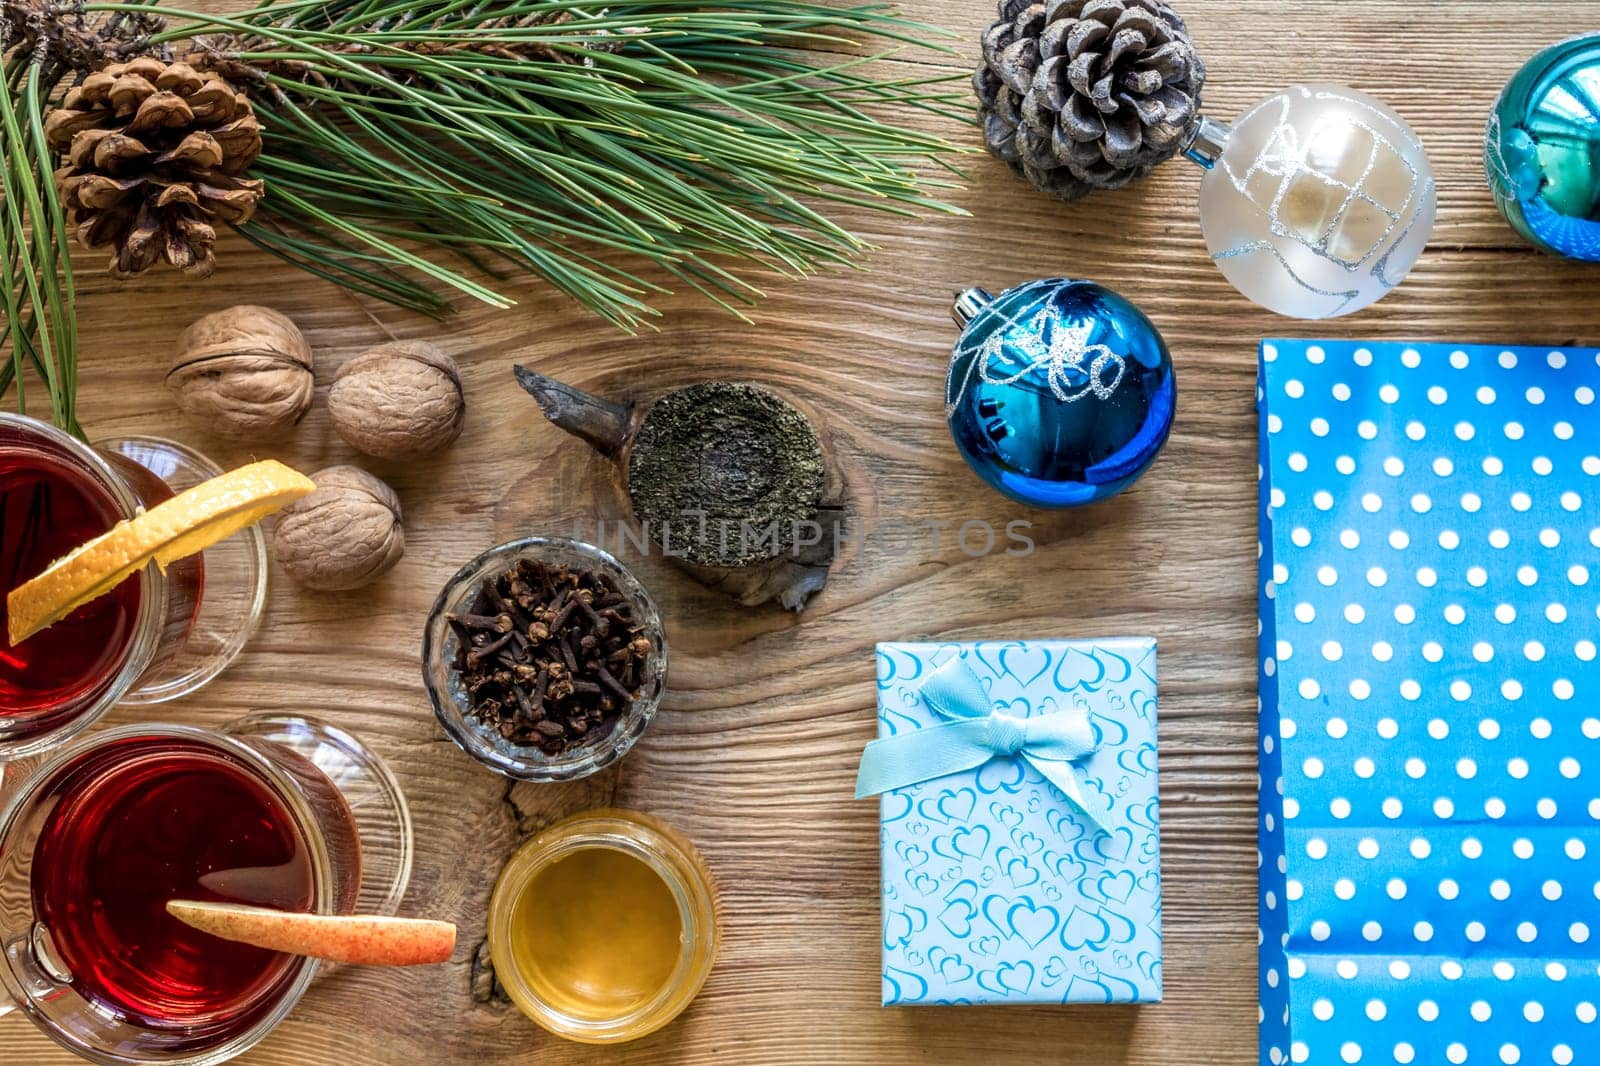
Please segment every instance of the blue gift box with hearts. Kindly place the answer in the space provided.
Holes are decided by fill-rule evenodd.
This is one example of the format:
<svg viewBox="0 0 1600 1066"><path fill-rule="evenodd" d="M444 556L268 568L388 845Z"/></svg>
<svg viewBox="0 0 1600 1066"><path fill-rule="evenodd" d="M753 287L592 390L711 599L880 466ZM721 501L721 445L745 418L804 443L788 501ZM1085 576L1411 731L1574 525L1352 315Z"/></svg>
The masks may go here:
<svg viewBox="0 0 1600 1066"><path fill-rule="evenodd" d="M1153 1002L1161 1000L1161 890L1158 835L1156 649L1151 639L953 643L888 643L877 646L878 742L951 724L924 691L932 675L958 668L975 686L971 715L1008 723L997 753L969 769L881 792L883 1005L922 1005ZM1028 729L1055 715L1050 724L1072 721L1083 728L1083 752L1053 766L1029 756ZM1077 793L1070 798L1050 777Z"/></svg>

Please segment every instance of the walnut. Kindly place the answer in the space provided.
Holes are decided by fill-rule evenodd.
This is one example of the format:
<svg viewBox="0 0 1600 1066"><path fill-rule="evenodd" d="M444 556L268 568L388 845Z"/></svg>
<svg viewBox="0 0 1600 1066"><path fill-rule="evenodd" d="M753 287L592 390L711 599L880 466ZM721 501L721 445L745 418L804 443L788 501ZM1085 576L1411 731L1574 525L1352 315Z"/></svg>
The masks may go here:
<svg viewBox="0 0 1600 1066"><path fill-rule="evenodd" d="M432 345L421 341L398 341L379 346L341 365L327 399L334 428L352 447L375 457L392 460L414 459L439 451L456 439L463 426L465 408L462 380L455 361Z"/></svg>
<svg viewBox="0 0 1600 1066"><path fill-rule="evenodd" d="M312 474L317 490L284 508L278 516L274 533L275 554L286 573L298 584L317 591L341 591L368 585L399 562L404 550L401 507L395 492L380 479L358 468L341 464Z"/></svg>
<svg viewBox="0 0 1600 1066"><path fill-rule="evenodd" d="M264 306L240 305L202 317L179 335L177 354L166 380L186 418L221 437L243 442L265 441L283 436L298 423L312 404L314 382L312 353L303 335L290 319Z"/></svg>

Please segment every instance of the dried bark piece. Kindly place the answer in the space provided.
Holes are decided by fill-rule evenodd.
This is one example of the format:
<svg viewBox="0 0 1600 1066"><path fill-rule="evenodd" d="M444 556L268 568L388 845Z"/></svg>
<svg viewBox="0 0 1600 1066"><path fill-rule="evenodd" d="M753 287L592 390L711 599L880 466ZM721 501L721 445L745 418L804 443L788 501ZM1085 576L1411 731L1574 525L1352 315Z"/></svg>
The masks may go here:
<svg viewBox="0 0 1600 1066"><path fill-rule="evenodd" d="M751 606L774 600L797 612L825 584L844 514L826 448L809 418L790 402L766 389L747 383L712 381L679 390L640 410L595 397L518 366L517 380L537 400L549 420L617 462L623 472L634 513L653 542L700 581Z"/></svg>

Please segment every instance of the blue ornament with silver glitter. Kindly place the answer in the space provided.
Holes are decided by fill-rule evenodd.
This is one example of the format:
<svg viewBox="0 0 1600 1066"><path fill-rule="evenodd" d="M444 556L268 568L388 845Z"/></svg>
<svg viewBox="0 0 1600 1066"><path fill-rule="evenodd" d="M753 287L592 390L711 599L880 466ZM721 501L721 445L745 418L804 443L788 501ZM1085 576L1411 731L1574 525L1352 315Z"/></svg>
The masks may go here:
<svg viewBox="0 0 1600 1066"><path fill-rule="evenodd" d="M1600 33L1591 33L1553 45L1534 56L1508 83L1492 111L1486 136L1485 165L1496 203L1513 227L1531 242L1548 252L1585 261L1600 262Z"/></svg>
<svg viewBox="0 0 1600 1066"><path fill-rule="evenodd" d="M1105 499L1127 488L1150 467L1168 437L1175 413L1175 378L1170 354L1159 332L1139 309L1117 293L1089 281L1046 279L1012 288L996 297L976 287L958 295L953 312L963 331L953 351L946 391L946 413L952 436L965 461L989 484L1020 503L1043 508L1075 507Z"/></svg>

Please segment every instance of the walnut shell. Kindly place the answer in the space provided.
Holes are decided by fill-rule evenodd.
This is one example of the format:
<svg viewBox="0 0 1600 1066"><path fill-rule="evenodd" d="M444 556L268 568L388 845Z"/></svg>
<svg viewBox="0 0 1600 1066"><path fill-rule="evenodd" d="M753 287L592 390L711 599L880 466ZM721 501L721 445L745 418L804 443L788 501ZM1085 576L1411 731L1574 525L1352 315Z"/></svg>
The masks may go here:
<svg viewBox="0 0 1600 1066"><path fill-rule="evenodd" d="M348 361L338 370L327 400L334 429L352 446L366 454L389 460L417 459L443 449L459 436L464 422L465 406L461 375L454 360L434 346L422 341L397 341L379 346Z"/></svg>
<svg viewBox="0 0 1600 1066"><path fill-rule="evenodd" d="M279 562L289 577L302 586L319 591L342 591L368 585L397 564L404 551L401 505L394 491L380 479L355 466L341 465L327 468L312 475L317 490L281 510L274 531L274 549Z"/></svg>
<svg viewBox="0 0 1600 1066"><path fill-rule="evenodd" d="M283 436L297 424L311 406L314 386L313 355L302 333L288 317L263 306L241 305L201 317L180 334L174 363L165 380L184 415L195 424L219 436L241 442L265 441Z"/></svg>

